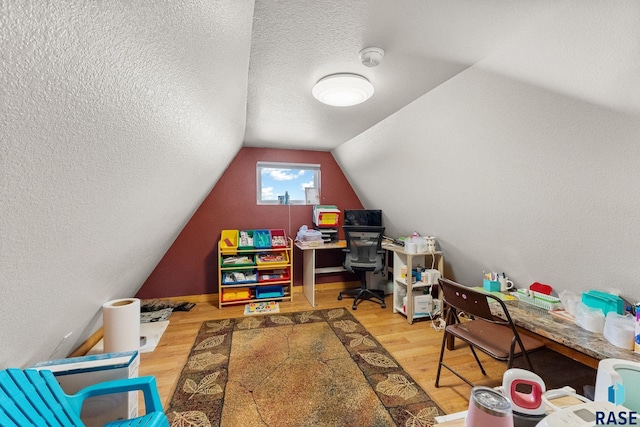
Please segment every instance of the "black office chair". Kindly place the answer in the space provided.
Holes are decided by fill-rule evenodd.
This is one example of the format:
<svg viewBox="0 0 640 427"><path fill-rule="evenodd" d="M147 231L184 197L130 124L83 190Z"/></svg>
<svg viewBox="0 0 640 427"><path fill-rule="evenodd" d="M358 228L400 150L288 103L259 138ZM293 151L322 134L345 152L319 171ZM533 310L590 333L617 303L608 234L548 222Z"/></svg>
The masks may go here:
<svg viewBox="0 0 640 427"><path fill-rule="evenodd" d="M342 300L343 295L354 297L352 309L356 311L358 301L374 298L380 301L382 309L386 307L383 290L368 289L366 285L366 272L370 271L374 273L379 272L383 269L383 260L384 252L381 245L385 228L374 226L343 226L347 247L342 251L346 252L344 266L346 270L353 273L358 272L361 277L361 287L357 289L353 289L345 291L339 293L338 300Z"/></svg>
<svg viewBox="0 0 640 427"><path fill-rule="evenodd" d="M515 357L523 356L530 371L535 372L527 353L545 346L544 342L527 335L520 335L510 315L504 302L494 295L483 293L447 279L439 279L443 302L446 310L446 321L435 384L438 388L442 366L447 369L471 386L475 386L470 381L443 362L446 347L452 347L449 341L456 337L468 344L483 375L486 373L474 349L477 348L495 359L507 362L507 369L511 368ZM489 301L497 303L502 314L501 318L494 316L489 305ZM461 313L465 314L465 320L459 317Z"/></svg>

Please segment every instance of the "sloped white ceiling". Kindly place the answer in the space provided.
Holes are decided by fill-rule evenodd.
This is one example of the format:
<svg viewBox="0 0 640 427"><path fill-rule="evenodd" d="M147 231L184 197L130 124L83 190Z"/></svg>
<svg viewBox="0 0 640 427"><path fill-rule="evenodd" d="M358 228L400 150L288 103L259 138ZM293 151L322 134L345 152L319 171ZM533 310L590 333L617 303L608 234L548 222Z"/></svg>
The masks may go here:
<svg viewBox="0 0 640 427"><path fill-rule="evenodd" d="M640 82L636 70L640 70L639 27L640 3L636 1L616 2L565 2L546 12L536 24L525 28L502 48L335 150L334 155L365 206L383 209L388 234L401 237L414 231L436 236L447 260L447 275L467 285L480 286L483 271L506 272L519 288L535 282L549 283L555 290L577 293L594 288L615 293L632 303L639 301L640 197L637 184L640 180Z"/></svg>
<svg viewBox="0 0 640 427"><path fill-rule="evenodd" d="M0 290L2 305L0 312L0 367L28 364L54 356L63 357L101 324L101 305L110 299L133 296L242 145L246 110L247 75L254 2L246 0L164 2L2 2L0 9L0 97L2 105L0 188Z"/></svg>
<svg viewBox="0 0 640 427"><path fill-rule="evenodd" d="M557 7L562 2L541 0L529 1L496 0L488 1L458 0L451 1L427 0L353 0L282 1L257 0L251 54L245 145L287 148L330 150L347 141L401 108L499 49L520 31L536 22L548 8ZM376 88L372 99L358 106L339 108L323 105L311 96L312 86L323 76L343 72L361 74L370 80ZM367 46L378 46L386 51L379 67L369 68L361 64L358 53Z"/></svg>

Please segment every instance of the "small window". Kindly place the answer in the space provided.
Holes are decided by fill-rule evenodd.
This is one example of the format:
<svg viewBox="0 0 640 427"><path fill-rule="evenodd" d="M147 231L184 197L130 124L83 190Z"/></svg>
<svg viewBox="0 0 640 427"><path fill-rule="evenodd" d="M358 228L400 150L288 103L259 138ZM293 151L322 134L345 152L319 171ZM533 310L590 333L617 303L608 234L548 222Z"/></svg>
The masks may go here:
<svg viewBox="0 0 640 427"><path fill-rule="evenodd" d="M320 165L316 164L282 163L272 162L257 162L256 177L257 175L257 204L282 204L286 203L285 194L288 194L289 200L289 204L317 204L319 200L320 190Z"/></svg>

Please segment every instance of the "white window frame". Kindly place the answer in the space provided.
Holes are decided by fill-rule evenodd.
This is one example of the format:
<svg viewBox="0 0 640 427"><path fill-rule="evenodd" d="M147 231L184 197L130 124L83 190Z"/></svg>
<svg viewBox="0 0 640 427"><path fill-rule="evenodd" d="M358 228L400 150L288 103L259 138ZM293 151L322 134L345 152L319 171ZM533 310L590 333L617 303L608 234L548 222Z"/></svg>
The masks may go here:
<svg viewBox="0 0 640 427"><path fill-rule="evenodd" d="M321 173L320 164L293 163L289 162L274 162L258 161L256 165L257 202L258 205L276 205L281 204L277 197L279 195L275 195L276 199L267 199L263 198L263 192L262 173L264 169L297 170L305 170L313 173L313 185L317 190L318 196L320 195ZM294 205L307 205L304 195L303 194L302 199L290 197L289 204ZM296 194L291 188L290 195Z"/></svg>

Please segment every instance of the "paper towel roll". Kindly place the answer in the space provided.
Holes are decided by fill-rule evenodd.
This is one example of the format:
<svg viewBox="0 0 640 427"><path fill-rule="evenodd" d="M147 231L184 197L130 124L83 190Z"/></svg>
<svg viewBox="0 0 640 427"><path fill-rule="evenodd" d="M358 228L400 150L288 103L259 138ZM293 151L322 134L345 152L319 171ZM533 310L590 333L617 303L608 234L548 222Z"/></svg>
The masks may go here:
<svg viewBox="0 0 640 427"><path fill-rule="evenodd" d="M140 346L140 300L136 298L127 298L110 301L103 305L103 320L104 352L106 353L139 350Z"/></svg>

